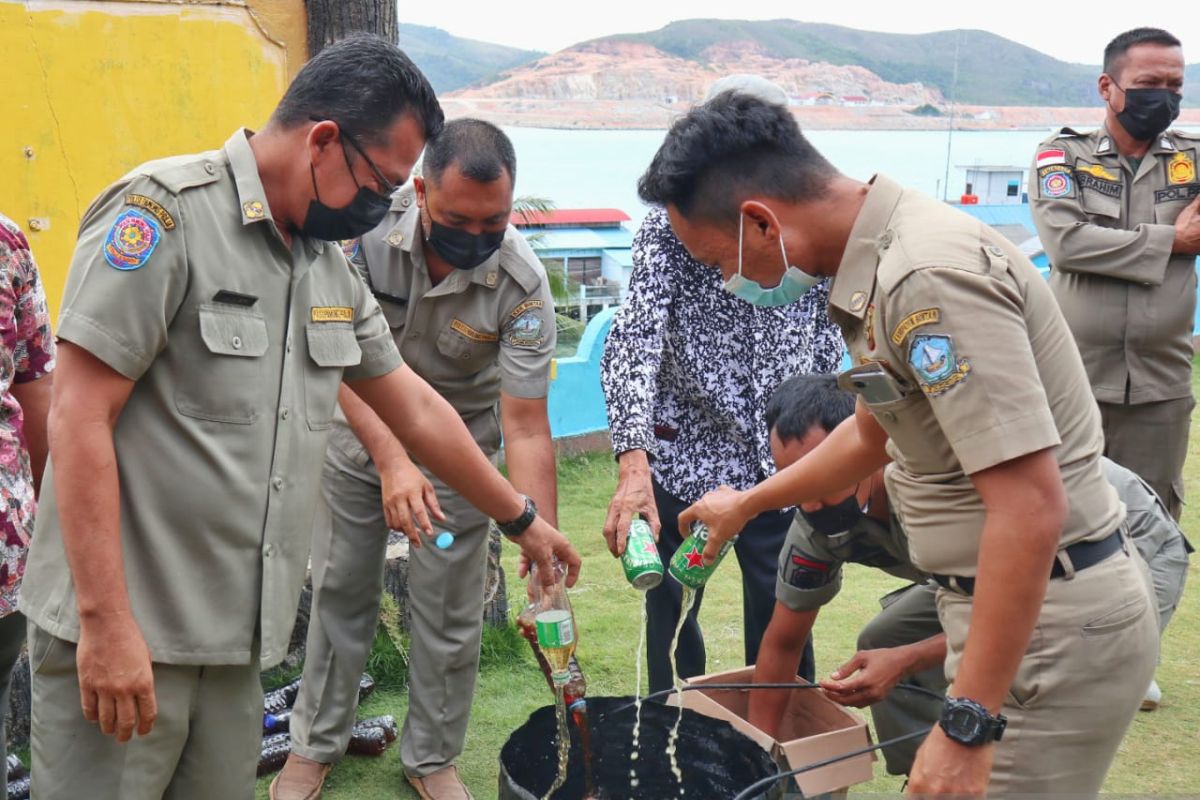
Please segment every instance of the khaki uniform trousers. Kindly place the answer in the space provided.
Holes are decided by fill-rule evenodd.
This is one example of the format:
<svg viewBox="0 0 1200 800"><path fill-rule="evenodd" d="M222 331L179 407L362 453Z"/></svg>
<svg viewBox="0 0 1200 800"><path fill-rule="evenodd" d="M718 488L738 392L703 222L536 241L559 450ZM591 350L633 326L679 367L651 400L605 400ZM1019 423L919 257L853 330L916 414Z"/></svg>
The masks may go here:
<svg viewBox="0 0 1200 800"><path fill-rule="evenodd" d="M313 596L302 685L290 722L293 752L320 763L332 763L344 755L356 716L358 684L376 634L388 529L382 507L379 475L365 455L355 460L336 447L329 447L322 482L324 505L315 518L312 555ZM409 659L409 706L401 737L401 759L408 774L423 777L454 761L462 753L479 664L489 524L486 517L426 470L447 520L434 528L452 531L456 538L450 549L440 550L429 539L409 551L408 591L411 620Z"/></svg>
<svg viewBox="0 0 1200 800"><path fill-rule="evenodd" d="M1138 475L1159 495L1170 514L1177 522L1180 518L1184 499L1183 468L1187 453L1194 397L1134 405L1098 402L1105 440L1104 455Z"/></svg>
<svg viewBox="0 0 1200 800"><path fill-rule="evenodd" d="M1053 794L1092 798L1100 791L1105 775L1152 679L1158 652L1158 619L1147 585L1144 564L1127 548L1071 577L1051 579L1036 627L1001 712L1009 718L1006 732L997 744L988 795L992 798ZM972 598L940 589L937 596L938 610L947 638L946 676L952 682L959 666L971 616Z"/></svg>
<svg viewBox="0 0 1200 800"><path fill-rule="evenodd" d="M857 644L859 650L891 648L915 643L943 633L936 604L937 584L928 583L909 586L885 596L881 601L883 608L860 632ZM887 697L870 707L879 740L884 741L913 732L927 729L938 723L943 701L896 686ZM883 750L888 773L895 775L908 775L922 738L891 746ZM948 685L942 664L910 676L900 683L917 686L944 696Z"/></svg>
<svg viewBox="0 0 1200 800"><path fill-rule="evenodd" d="M56 638L32 623L28 627L32 688L31 772L33 800L64 800L71 797L95 800L251 800L255 797L257 763L261 745L263 705L257 642L250 663L243 665L197 666L152 663L158 717L150 734L122 744L82 716L76 660L76 643Z"/></svg>

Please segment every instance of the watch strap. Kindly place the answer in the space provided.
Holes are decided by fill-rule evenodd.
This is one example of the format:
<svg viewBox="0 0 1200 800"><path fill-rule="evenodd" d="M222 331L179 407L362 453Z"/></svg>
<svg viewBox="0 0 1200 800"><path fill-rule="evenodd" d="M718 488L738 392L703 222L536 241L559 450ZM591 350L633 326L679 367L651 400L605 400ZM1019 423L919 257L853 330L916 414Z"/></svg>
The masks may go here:
<svg viewBox="0 0 1200 800"><path fill-rule="evenodd" d="M515 519L507 522L495 521L502 534L512 537L519 536L526 531L537 517L537 508L530 496L524 496L525 506L522 514Z"/></svg>

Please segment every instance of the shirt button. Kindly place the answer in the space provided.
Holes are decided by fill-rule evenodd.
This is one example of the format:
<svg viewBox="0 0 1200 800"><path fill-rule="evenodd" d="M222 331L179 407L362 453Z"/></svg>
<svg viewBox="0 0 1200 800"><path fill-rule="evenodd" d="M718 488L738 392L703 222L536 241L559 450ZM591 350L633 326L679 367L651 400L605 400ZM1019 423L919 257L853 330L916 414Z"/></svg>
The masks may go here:
<svg viewBox="0 0 1200 800"><path fill-rule="evenodd" d="M216 170L214 165L210 162L205 162L204 167L205 171L210 175L215 174Z"/></svg>
<svg viewBox="0 0 1200 800"><path fill-rule="evenodd" d="M268 558L272 557L274 553L274 549L273 545L267 544L264 548L263 553L264 557Z"/></svg>
<svg viewBox="0 0 1200 800"><path fill-rule="evenodd" d="M290 414L290 410L287 408L281 409L281 418L285 420L289 418Z"/></svg>
<svg viewBox="0 0 1200 800"><path fill-rule="evenodd" d="M272 486L277 490L281 490L283 486L283 479L280 477L276 477L272 479Z"/></svg>
<svg viewBox="0 0 1200 800"><path fill-rule="evenodd" d="M231 340L232 347L235 349L241 349L242 345L242 341L240 337L234 336Z"/></svg>

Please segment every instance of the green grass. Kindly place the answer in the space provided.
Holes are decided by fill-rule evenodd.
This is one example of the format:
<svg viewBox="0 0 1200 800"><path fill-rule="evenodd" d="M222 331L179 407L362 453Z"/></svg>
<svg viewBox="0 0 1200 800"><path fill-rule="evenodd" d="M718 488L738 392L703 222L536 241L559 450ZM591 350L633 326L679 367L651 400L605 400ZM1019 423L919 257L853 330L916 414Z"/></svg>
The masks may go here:
<svg viewBox="0 0 1200 800"><path fill-rule="evenodd" d="M559 464L561 525L583 556L585 568L571 596L580 630L579 656L592 696L632 693L635 670L633 650L639 627L640 595L626 584L619 563L609 556L600 533L615 480L615 465L607 454L568 459ZM1104 791L1125 794L1195 793L1200 790L1200 761L1193 753L1194 733L1200 729L1200 680L1191 655L1200 651L1200 600L1195 588L1186 593L1166 636L1157 677L1164 692L1164 705L1153 714L1139 714L1110 772ZM474 795L482 799L496 796L498 752L512 730L551 698L526 646L514 631L493 631L485 639L484 665L477 685L465 752L457 763ZM822 614L815 633L818 674L827 674L852 654L857 631L878 609L878 598L900 583L878 571L852 566L847 571L843 592ZM742 652L740 582L736 559L726 561L710 582L701 616L709 654L709 672L739 666ZM396 744L381 758L347 757L331 772L324 797L330 800L377 800L416 797L404 779ZM405 692L381 688L364 704L362 715L390 713L402 721L407 704ZM1200 430L1193 430L1187 473L1189 496L1200 499ZM856 792L898 792L901 780L885 775L880 762L873 781L855 788ZM1200 510L1194 505L1184 511L1184 529L1196 531ZM505 546L504 565L510 576L515 576L517 548ZM508 587L514 608L523 604L523 586L513 580ZM259 797L265 798L268 778L259 782Z"/></svg>

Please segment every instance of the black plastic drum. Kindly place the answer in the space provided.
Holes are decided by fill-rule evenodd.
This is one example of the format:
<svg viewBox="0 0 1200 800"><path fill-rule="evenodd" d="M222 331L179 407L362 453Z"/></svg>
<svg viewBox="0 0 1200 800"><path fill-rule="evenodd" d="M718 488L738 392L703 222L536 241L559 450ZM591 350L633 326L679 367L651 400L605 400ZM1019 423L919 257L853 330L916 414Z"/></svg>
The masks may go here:
<svg viewBox="0 0 1200 800"><path fill-rule="evenodd" d="M776 765L768 753L728 723L685 709L677 743L678 762L683 776L682 788L671 771L667 750L668 736L680 710L654 702L643 703L638 761L631 761L635 709L615 710L632 702L633 697L596 697L587 700L592 746L592 769L595 800L728 800L756 781L778 772ZM554 707L547 706L534 711L529 720L512 734L500 753L499 799L504 800L541 800L557 775L557 740ZM585 800L584 760L579 732L572 721L570 757L567 782L553 796L553 800ZM639 786L631 788L630 767L635 764ZM756 794L757 798L777 797L778 790Z"/></svg>

